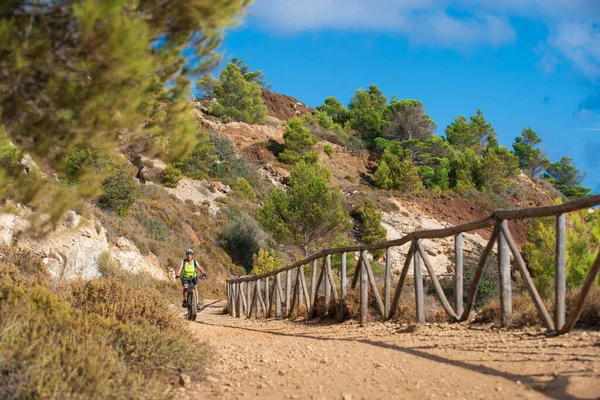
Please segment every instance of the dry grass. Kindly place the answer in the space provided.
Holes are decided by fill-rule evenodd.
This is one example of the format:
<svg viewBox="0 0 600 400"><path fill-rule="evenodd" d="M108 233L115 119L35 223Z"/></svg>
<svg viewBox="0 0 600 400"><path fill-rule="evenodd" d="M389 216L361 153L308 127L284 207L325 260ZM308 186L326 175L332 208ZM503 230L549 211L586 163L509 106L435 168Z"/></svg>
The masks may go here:
<svg viewBox="0 0 600 400"><path fill-rule="evenodd" d="M540 326L542 321L532 300L528 293L513 293L512 300L513 309L512 322L512 327L536 326ZM576 326L582 328L598 328L600 325L600 287L593 286L586 300L580 317ZM499 299L493 299L483 306L477 314L474 322L479 323L500 323L500 303ZM579 295L579 288L568 292L566 297L567 313L572 309ZM553 300L546 300L545 304L548 311L553 315L554 309Z"/></svg>
<svg viewBox="0 0 600 400"><path fill-rule="evenodd" d="M0 398L50 398L73 399L102 398L128 399L149 398L167 398L171 396L169 381L175 379L178 373L199 373L211 359L211 349L206 345L189 340L184 326L171 309L166 299L157 289L161 284L147 280L122 281L120 276L59 284L49 277L42 264L37 266L30 254L11 253L10 249L2 249L0 265L0 378ZM133 288L143 282L143 287Z"/></svg>

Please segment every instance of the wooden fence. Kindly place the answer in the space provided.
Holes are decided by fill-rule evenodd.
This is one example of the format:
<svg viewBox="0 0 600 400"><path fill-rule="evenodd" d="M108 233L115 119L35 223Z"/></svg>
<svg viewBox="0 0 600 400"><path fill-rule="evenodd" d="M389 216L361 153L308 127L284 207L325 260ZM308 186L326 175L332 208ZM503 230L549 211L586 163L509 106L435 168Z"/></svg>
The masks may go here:
<svg viewBox="0 0 600 400"><path fill-rule="evenodd" d="M304 302L310 318L315 317L317 312L317 297L322 287L324 294L324 309L328 310L333 300L338 318L342 318L347 298L347 262L349 253L358 259L351 284L352 289L359 283L360 291L360 321L363 325L367 319L369 300L369 289L378 313L384 321L393 318L398 311L401 294L412 262L413 268L417 323L425 323L423 276L423 264L427 270L437 296L451 320L457 322L465 321L471 313L487 260L497 244L501 313L501 324L505 327L510 325L512 312L510 258L511 252L528 291L546 328L561 334L571 330L579 318L586 298L600 269L600 252L588 273L575 304L567 317L565 303L566 281L565 263L566 259L566 213L593 207L600 204L600 194L555 206L510 210L498 210L487 218L447 228L435 230L416 231L398 239L377 244L325 249L310 255L305 259L275 271L259 275L238 277L227 281L228 311L234 317L250 317L262 315L267 318L289 318L297 307ZM527 266L509 230L508 221L545 217L556 217L555 308L554 316L550 315L539 294L528 271ZM454 236L455 242L455 301L454 308L448 301L421 243L422 239L437 239ZM466 301L463 306L463 233L493 226L491 236L479 259ZM411 244L396 287L393 301L391 297L391 248ZM385 276L382 296L376 283L367 252L374 250L385 250ZM341 275L339 292L332 274L331 255L341 255ZM304 267L313 264L309 286L305 276Z"/></svg>

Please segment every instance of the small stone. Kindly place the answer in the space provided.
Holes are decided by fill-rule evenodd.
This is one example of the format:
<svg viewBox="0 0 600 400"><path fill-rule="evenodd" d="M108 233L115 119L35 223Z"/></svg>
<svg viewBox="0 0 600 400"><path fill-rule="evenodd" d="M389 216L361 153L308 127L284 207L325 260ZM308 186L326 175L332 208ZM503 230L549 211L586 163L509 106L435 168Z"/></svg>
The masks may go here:
<svg viewBox="0 0 600 400"><path fill-rule="evenodd" d="M343 393L342 396L342 400L352 400L352 395L348 393Z"/></svg>
<svg viewBox="0 0 600 400"><path fill-rule="evenodd" d="M179 384L184 387L190 385L191 383L191 377L188 375L184 374L180 374L179 379Z"/></svg>
<svg viewBox="0 0 600 400"><path fill-rule="evenodd" d="M284 369L280 369L278 373L279 373L280 376L283 376L288 372Z"/></svg>
<svg viewBox="0 0 600 400"><path fill-rule="evenodd" d="M219 381L219 379L213 376L209 375L207 375L205 379L206 379L206 381L210 382L215 383Z"/></svg>

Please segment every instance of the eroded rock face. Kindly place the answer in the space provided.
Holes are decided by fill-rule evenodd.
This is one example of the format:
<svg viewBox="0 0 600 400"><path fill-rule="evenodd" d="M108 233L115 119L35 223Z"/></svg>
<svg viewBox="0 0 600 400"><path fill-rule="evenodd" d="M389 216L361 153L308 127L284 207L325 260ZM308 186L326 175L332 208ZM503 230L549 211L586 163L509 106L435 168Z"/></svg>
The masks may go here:
<svg viewBox="0 0 600 400"><path fill-rule="evenodd" d="M105 229L96 220L86 220L72 211L68 212L64 221L57 227L55 231L42 238L35 238L25 234L30 223L31 212L22 208L17 214L0 214L0 240L3 244L31 250L43 260L52 275L59 278L70 279L80 278L87 279L95 278L101 275L98 268L98 258L104 252L109 252L114 260L123 268L135 273L145 271L158 279L167 279L166 271L161 267L157 258L151 252L148 256L141 254L137 248L125 238L119 238L113 243L109 242Z"/></svg>
<svg viewBox="0 0 600 400"><path fill-rule="evenodd" d="M429 230L445 228L451 225L446 223L440 222L426 215L424 215L419 211L399 202L395 202L400 210L393 212L382 212L382 224L387 231L387 240L391 240L398 239L412 232L420 230ZM454 272L454 265L450 258L454 256L454 239L451 237L436 240L425 239L420 241L437 275L448 274ZM402 246L392 248L392 270L394 274L399 274L405 262L408 251L410 247L410 242ZM484 238L477 234L470 234L464 234L463 251L466 253L476 251L480 246L484 246L488 243ZM409 275L414 275L412 266L409 270ZM426 268L423 266L423 273L428 274Z"/></svg>

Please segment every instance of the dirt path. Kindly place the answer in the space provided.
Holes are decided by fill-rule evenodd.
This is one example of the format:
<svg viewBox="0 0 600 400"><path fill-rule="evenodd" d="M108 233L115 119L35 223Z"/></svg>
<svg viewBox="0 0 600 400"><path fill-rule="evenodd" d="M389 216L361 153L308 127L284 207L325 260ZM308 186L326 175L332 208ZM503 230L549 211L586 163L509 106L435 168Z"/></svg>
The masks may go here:
<svg viewBox="0 0 600 400"><path fill-rule="evenodd" d="M224 303L216 302L206 307L192 327L198 338L209 342L217 351L215 364L206 377L192 377L193 383L179 390L177 398L250 398L333 399L464 398L468 399L499 398L598 398L600 394L600 332L578 332L559 338L548 338L534 330L505 331L459 326L406 326L390 323L375 323L362 328L353 322L336 325L236 319L220 314Z"/></svg>

